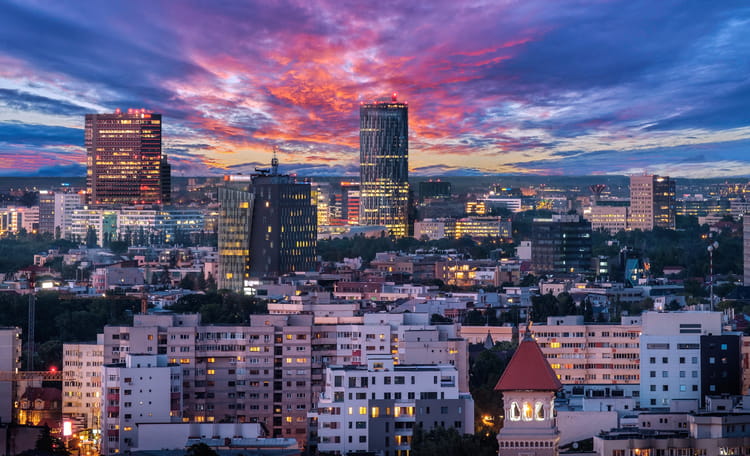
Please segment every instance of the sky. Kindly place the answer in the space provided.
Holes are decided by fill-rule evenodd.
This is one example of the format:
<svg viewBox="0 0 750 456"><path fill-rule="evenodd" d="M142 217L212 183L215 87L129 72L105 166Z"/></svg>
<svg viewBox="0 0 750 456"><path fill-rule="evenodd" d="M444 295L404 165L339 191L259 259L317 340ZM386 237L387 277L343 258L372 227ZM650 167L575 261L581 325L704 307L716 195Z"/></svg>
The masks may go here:
<svg viewBox="0 0 750 456"><path fill-rule="evenodd" d="M85 175L84 114L112 112L116 109L143 108L163 114L163 144L176 176L199 176L246 172L270 162L273 146L279 146L282 170L303 175L357 175L359 167L359 104L395 93L409 104L409 167L412 174L425 176L511 174L573 175L650 173L682 177L750 176L750 4L744 1L598 0L381 1L311 0L289 1L51 1L9 0L0 5L0 176Z"/></svg>

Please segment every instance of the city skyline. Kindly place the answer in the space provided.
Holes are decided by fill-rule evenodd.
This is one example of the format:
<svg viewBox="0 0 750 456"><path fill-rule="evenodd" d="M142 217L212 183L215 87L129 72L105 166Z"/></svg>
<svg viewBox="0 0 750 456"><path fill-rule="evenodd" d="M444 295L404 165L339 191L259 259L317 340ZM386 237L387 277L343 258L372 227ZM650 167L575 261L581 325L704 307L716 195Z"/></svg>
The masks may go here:
<svg viewBox="0 0 750 456"><path fill-rule="evenodd" d="M397 92L410 103L410 173L415 175L542 174L623 174L647 172L675 177L749 176L750 164L744 151L750 142L750 120L743 111L750 95L747 82L749 9L738 2L684 4L680 2L640 2L564 3L538 1L484 5L440 2L423 5L341 5L336 2L219 5L130 2L126 4L48 5L14 2L4 5L0 24L0 142L0 175L85 175L84 113L112 113L115 109L146 108L164 114L164 148L176 176L213 175L250 171L269 160L273 146L279 146L286 172L308 175L357 175L359 170L358 111L360 104Z"/></svg>

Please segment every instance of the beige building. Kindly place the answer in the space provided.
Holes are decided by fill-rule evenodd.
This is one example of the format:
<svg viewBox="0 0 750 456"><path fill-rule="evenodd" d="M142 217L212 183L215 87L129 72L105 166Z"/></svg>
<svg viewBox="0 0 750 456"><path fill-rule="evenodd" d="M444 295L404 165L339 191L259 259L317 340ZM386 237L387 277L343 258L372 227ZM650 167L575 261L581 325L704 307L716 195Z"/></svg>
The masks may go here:
<svg viewBox="0 0 750 456"><path fill-rule="evenodd" d="M584 218L591 222L593 231L603 230L608 232L614 234L620 231L629 229L628 221L629 213L629 207L625 206L614 206L594 205L584 212Z"/></svg>
<svg viewBox="0 0 750 456"><path fill-rule="evenodd" d="M639 340L641 329L641 321L639 317L623 317L621 324L605 324L583 323L583 316L564 316L560 317L549 317L546 325L534 325L532 331L534 337L545 356L563 384L640 384L640 368ZM520 338L525 337L525 328L520 328Z"/></svg>
<svg viewBox="0 0 750 456"><path fill-rule="evenodd" d="M630 229L639 229L645 231L652 230L656 227L675 229L675 181L666 176L650 175L635 175L630 177Z"/></svg>
<svg viewBox="0 0 750 456"><path fill-rule="evenodd" d="M63 420L72 422L74 433L86 429L101 429L101 392L102 388L101 375L104 358L104 346L100 343L65 343L63 347L63 400L62 404Z"/></svg>

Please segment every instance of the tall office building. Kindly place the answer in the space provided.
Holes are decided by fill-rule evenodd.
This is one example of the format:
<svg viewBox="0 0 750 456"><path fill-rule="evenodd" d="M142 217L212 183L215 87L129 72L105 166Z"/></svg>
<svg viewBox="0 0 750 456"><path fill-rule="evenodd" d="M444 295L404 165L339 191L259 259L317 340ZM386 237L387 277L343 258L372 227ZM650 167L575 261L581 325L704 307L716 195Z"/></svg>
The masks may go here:
<svg viewBox="0 0 750 456"><path fill-rule="evenodd" d="M226 177L227 182L236 182L241 185L239 189L224 188L220 194L221 212L219 234L219 285L237 291L253 292L247 282L253 280L276 277L292 272L313 270L316 265L317 217L316 209L312 202L311 184L297 182L293 177L278 173L278 160L274 157L271 169L261 169L258 174L251 176ZM240 289L237 274L242 274L243 285Z"/></svg>
<svg viewBox="0 0 750 456"><path fill-rule="evenodd" d="M571 273L576 274L590 272L592 253L591 224L576 214L567 215L553 215L551 219L534 219L532 226L532 269L536 272Z"/></svg>
<svg viewBox="0 0 750 456"><path fill-rule="evenodd" d="M631 197L629 229L651 230L655 227L675 229L675 210L676 206L675 199L675 181L666 176L650 175L635 175L630 177L630 193Z"/></svg>
<svg viewBox="0 0 750 456"><path fill-rule="evenodd" d="M409 190L408 177L408 107L406 103L397 101L395 92L390 100L361 104L360 109L360 172L361 184L359 221L361 225L378 226L385 226L392 236L402 237L407 235Z"/></svg>
<svg viewBox="0 0 750 456"><path fill-rule="evenodd" d="M151 204L163 204L170 200L169 193L165 194L169 166L162 154L162 135L161 114L150 113L143 109L122 112L118 109L113 114L86 114L85 119L85 145L87 153L87 191L90 204L97 206L107 206Z"/></svg>

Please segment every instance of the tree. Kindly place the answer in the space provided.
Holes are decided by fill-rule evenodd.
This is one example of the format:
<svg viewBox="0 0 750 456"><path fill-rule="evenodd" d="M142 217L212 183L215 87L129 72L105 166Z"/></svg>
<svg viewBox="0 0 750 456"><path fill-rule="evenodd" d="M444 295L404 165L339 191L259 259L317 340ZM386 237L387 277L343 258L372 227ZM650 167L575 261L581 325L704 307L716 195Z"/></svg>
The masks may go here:
<svg viewBox="0 0 750 456"><path fill-rule="evenodd" d="M86 238L86 247L89 248L95 248L98 246L97 235L96 231L93 227L89 227L87 231Z"/></svg>
<svg viewBox="0 0 750 456"><path fill-rule="evenodd" d="M41 430L34 449L22 452L20 455L25 456L69 456L69 453L64 444L60 439L52 436L49 427L45 425Z"/></svg>
<svg viewBox="0 0 750 456"><path fill-rule="evenodd" d="M218 456L218 453L206 444L202 442L201 443L193 444L187 449L186 456Z"/></svg>

